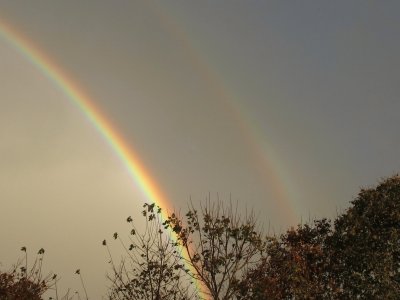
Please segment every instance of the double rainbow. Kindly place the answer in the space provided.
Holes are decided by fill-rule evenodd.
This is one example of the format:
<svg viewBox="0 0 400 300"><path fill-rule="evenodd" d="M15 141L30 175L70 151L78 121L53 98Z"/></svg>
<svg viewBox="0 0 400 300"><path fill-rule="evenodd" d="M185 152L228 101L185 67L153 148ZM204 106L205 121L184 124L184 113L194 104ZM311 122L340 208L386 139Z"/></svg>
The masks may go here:
<svg viewBox="0 0 400 300"><path fill-rule="evenodd" d="M153 179L150 173L143 164L135 151L129 146L111 123L79 85L43 52L24 36L7 24L0 20L0 38L3 38L24 56L29 61L39 69L48 79L61 89L67 97L82 113L92 124L100 134L107 142L121 160L128 171L135 184L140 187L146 198L160 206L167 209L170 207L170 203L158 185ZM264 174L272 184L275 193L281 201L280 205L283 206L288 213L293 215L292 207L288 206L289 200L286 188L283 186L281 178L285 176L279 174L279 168L273 165L269 160L264 158L264 155L258 147L254 147L254 152L257 157L261 157L265 166ZM155 10L163 21L179 38L179 40L184 42L184 46L192 56L192 60L199 72L203 74L205 78L209 78L210 84L215 85L213 78L212 72L205 67L201 62L192 47L189 41L185 40L185 35L173 22L169 22L167 17L163 14L161 10ZM249 145L253 145L256 138L252 132L244 122L238 122L242 131L246 133ZM230 108L232 114L237 121L243 119L239 111L235 106L228 103L226 107ZM219 92L221 101L228 102L225 90L220 87L215 89ZM197 290L204 293L204 289L200 282L196 282ZM275 170L274 174L269 174L269 170ZM186 251L181 251L184 255Z"/></svg>

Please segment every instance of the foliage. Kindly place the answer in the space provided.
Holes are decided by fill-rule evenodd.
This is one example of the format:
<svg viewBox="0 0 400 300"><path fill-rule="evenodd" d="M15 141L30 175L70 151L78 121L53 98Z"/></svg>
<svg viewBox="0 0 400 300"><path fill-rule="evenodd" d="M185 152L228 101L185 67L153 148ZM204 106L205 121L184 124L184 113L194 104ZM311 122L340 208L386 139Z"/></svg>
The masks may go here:
<svg viewBox="0 0 400 300"><path fill-rule="evenodd" d="M28 260L27 247L21 247L21 251L25 254L23 259L19 259L15 265L8 271L0 271L0 300L40 300L45 299L54 300L65 300L82 299L77 290L71 297L69 289L63 296L59 296L59 293L57 285L59 281L59 277L53 273L43 274L43 262L45 251L42 247L38 252L31 267L29 267ZM79 269L75 272L80 276L82 285L85 291L85 299L88 300L88 298L84 284Z"/></svg>
<svg viewBox="0 0 400 300"><path fill-rule="evenodd" d="M175 213L169 216L167 220L164 224L166 228L171 227L178 237L178 242L185 250L187 254L185 261L192 269L191 275L193 279L202 283L206 290L206 294L214 300L223 299L233 299L239 279L242 273L259 262L265 249L265 244L260 233L257 230L257 225L253 214L246 216L242 219L232 207L225 208L221 202L213 203L208 202L199 213L191 204L185 218L181 218Z"/></svg>
<svg viewBox="0 0 400 300"><path fill-rule="evenodd" d="M170 234L166 233L161 218L161 208L152 204L144 204L143 216L146 220L145 229L141 234L136 228L131 217L127 217L127 222L132 225L129 237L130 244L127 247L124 242L116 232L112 237L120 242L126 254L118 266L114 262L105 239L102 244L106 246L110 257L110 262L112 269L112 274L108 276L111 283L109 295L109 300L118 299L141 299L162 300L197 299L190 286L190 277L187 276L187 271L184 266L180 253L179 245L171 238Z"/></svg>
<svg viewBox="0 0 400 300"><path fill-rule="evenodd" d="M330 242L332 251L331 256L334 261L334 268L331 273L333 277L343 289L339 295L343 298L394 299L398 299L400 292L400 176L394 176L381 182L376 188L362 189L358 196L352 203L352 207L335 221L335 230Z"/></svg>
<svg viewBox="0 0 400 300"><path fill-rule="evenodd" d="M239 285L238 298L243 299L399 299L400 291L400 176L394 176L383 181L375 188L363 189L347 211L336 219L332 228L329 221L324 219L315 221L312 225L306 224L290 230L279 238L274 237L269 239L267 250L261 264L246 273Z"/></svg>
<svg viewBox="0 0 400 300"><path fill-rule="evenodd" d="M325 242L331 231L331 224L325 219L315 221L312 225L299 225L297 229L293 228L289 230L279 238L275 237L268 238L268 244L266 254L263 258L262 262L255 268L249 271L239 284L238 299L331 299L333 287L329 279L328 266L328 260L326 256L326 246Z"/></svg>
<svg viewBox="0 0 400 300"><path fill-rule="evenodd" d="M161 208L153 204L145 204L143 212L145 227L143 231L138 230L130 216L126 219L131 226L128 244L116 232L112 237L119 242L126 254L117 265L112 257L107 241L102 241L110 256L111 273L108 277L111 283L108 298L112 300L123 299L169 300L200 299L226 300L231 299L243 300L280 299L399 299L400 291L400 176L393 176L380 182L376 188L362 189L349 208L332 222L326 218L292 228L279 236L264 237L257 227L257 222L253 214L241 217L232 206L225 207L221 202L212 203L208 202L197 211L192 203L183 218L177 213L170 214L166 219L162 219ZM57 275L42 276L44 250L40 248L32 267L28 268L27 248L21 247L26 259L20 261L8 272L0 272L0 300L42 300L45 292L54 289L57 300ZM199 294L191 284L193 280L204 285ZM76 271L80 278L87 300L88 298L80 269ZM72 300L68 294L61 299Z"/></svg>
<svg viewBox="0 0 400 300"><path fill-rule="evenodd" d="M44 293L52 288L56 285L57 279L55 274L49 274L43 277L42 270L43 258L45 252L43 248L39 250L31 268L28 268L28 256L26 247L22 247L21 249L25 254L24 260L19 260L10 271L6 272L0 271L0 300L38 300L43 299L42 297Z"/></svg>

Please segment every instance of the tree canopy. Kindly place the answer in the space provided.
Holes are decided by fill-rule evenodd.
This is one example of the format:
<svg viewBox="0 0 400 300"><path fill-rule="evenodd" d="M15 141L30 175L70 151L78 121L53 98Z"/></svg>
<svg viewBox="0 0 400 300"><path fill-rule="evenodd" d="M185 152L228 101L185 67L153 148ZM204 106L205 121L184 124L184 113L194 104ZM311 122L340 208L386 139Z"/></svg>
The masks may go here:
<svg viewBox="0 0 400 300"><path fill-rule="evenodd" d="M239 299L243 300L280 299L399 299L400 291L400 177L396 175L381 181L376 187L362 189L354 200L350 202L350 207L333 220L324 218L290 228L282 234L269 236L263 233L254 215L240 215L236 208L218 201L205 203L198 208L191 204L184 215L172 211L164 220L161 216L161 208L153 204L145 204L142 213L145 220L145 230L139 230L130 216L126 220L130 226L128 237L124 239L116 232L112 238L120 244L126 255L119 261L114 260L106 239L102 242L109 254L111 270L108 277L110 283L108 299L189 300L213 299L218 300ZM44 250L40 249L32 266L28 269L26 247L21 247L26 257L10 271L0 271L0 300L43 299L44 292L54 288L58 300L56 275L42 276L42 263ZM198 290L192 286L195 280L202 288ZM77 271L88 299L81 273ZM67 293L62 299L73 299Z"/></svg>
<svg viewBox="0 0 400 300"><path fill-rule="evenodd" d="M398 299L400 292L400 176L394 176L383 181L375 188L362 189L356 199L351 202L352 206L342 215L335 220L334 231L330 243L332 262L332 276L341 288L340 295L347 298L390 299Z"/></svg>
<svg viewBox="0 0 400 300"><path fill-rule="evenodd" d="M247 273L242 279L240 286L238 298L245 299L398 299L400 294L400 177L396 175L384 180L375 188L362 189L346 211L335 219L332 226L331 221L324 219L315 221L311 224L300 225L295 229L291 229L279 237L269 238L267 251L261 264Z"/></svg>

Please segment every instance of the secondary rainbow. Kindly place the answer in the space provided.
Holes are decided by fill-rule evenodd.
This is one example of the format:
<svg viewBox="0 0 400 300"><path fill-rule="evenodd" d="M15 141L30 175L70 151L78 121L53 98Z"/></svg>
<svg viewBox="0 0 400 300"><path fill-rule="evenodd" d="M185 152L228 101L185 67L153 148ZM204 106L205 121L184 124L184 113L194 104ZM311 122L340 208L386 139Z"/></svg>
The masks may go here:
<svg viewBox="0 0 400 300"><path fill-rule="evenodd" d="M292 178L284 166L284 162L273 149L274 147L264 135L258 134L259 131L246 112L233 92L235 87L228 86L218 74L216 66L207 61L196 39L192 39L190 34L184 30L191 27L187 24L178 22L179 18L174 15L172 10L168 10L166 6L159 3L155 3L148 1L144 1L150 11L155 14L156 18L173 38L179 43L189 57L189 60L192 66L202 78L205 82L216 94L218 99L229 113L235 122L236 127L240 133L244 143L248 145L249 149L252 153L254 161L259 167L260 174L266 181L265 187L268 194L272 191L276 205L285 213L286 217L293 225L297 223L298 219L296 212L300 210L299 203L293 200L297 198Z"/></svg>
<svg viewBox="0 0 400 300"><path fill-rule="evenodd" d="M83 114L103 137L112 148L124 164L133 180L140 188L146 197L152 202L154 202L165 210L170 208L169 202L163 193L160 188L152 178L150 173L141 162L136 152L130 147L127 144L111 123L79 85L75 82L56 64L29 40L7 24L0 20L0 36L15 48L43 73L48 79L58 86L71 102L78 107ZM196 282L196 286L197 290L205 295L204 290L200 282ZM183 255L186 255L185 251L182 251ZM175 238L172 232L171 237ZM167 216L163 215L164 219Z"/></svg>

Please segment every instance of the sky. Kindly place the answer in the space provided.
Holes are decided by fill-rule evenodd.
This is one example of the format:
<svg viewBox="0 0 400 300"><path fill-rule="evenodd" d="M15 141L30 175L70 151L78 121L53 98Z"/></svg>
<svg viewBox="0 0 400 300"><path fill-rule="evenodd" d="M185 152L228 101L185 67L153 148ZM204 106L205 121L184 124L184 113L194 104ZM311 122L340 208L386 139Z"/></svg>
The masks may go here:
<svg viewBox="0 0 400 300"><path fill-rule="evenodd" d="M347 1L102 1L0 0L0 20L56 65L83 91L136 155L167 200L168 209L186 210L189 200L196 204L207 199L236 203L242 212L253 209L261 221L278 233L305 220L324 217L333 218L348 207L360 188L375 185L381 178L395 174L400 170L398 129L400 118L400 57L400 37L399 1ZM100 242L116 231L129 232L124 220L130 215L139 217L142 203L153 201L129 172L125 163L102 134L56 82L50 78L4 36L0 34L0 239L0 268L7 268L21 256L19 248L25 245L32 256L41 247L46 249L45 268L60 274L65 285L75 288L79 283L72 273L80 267L91 299L100 299L106 288L107 255Z"/></svg>

